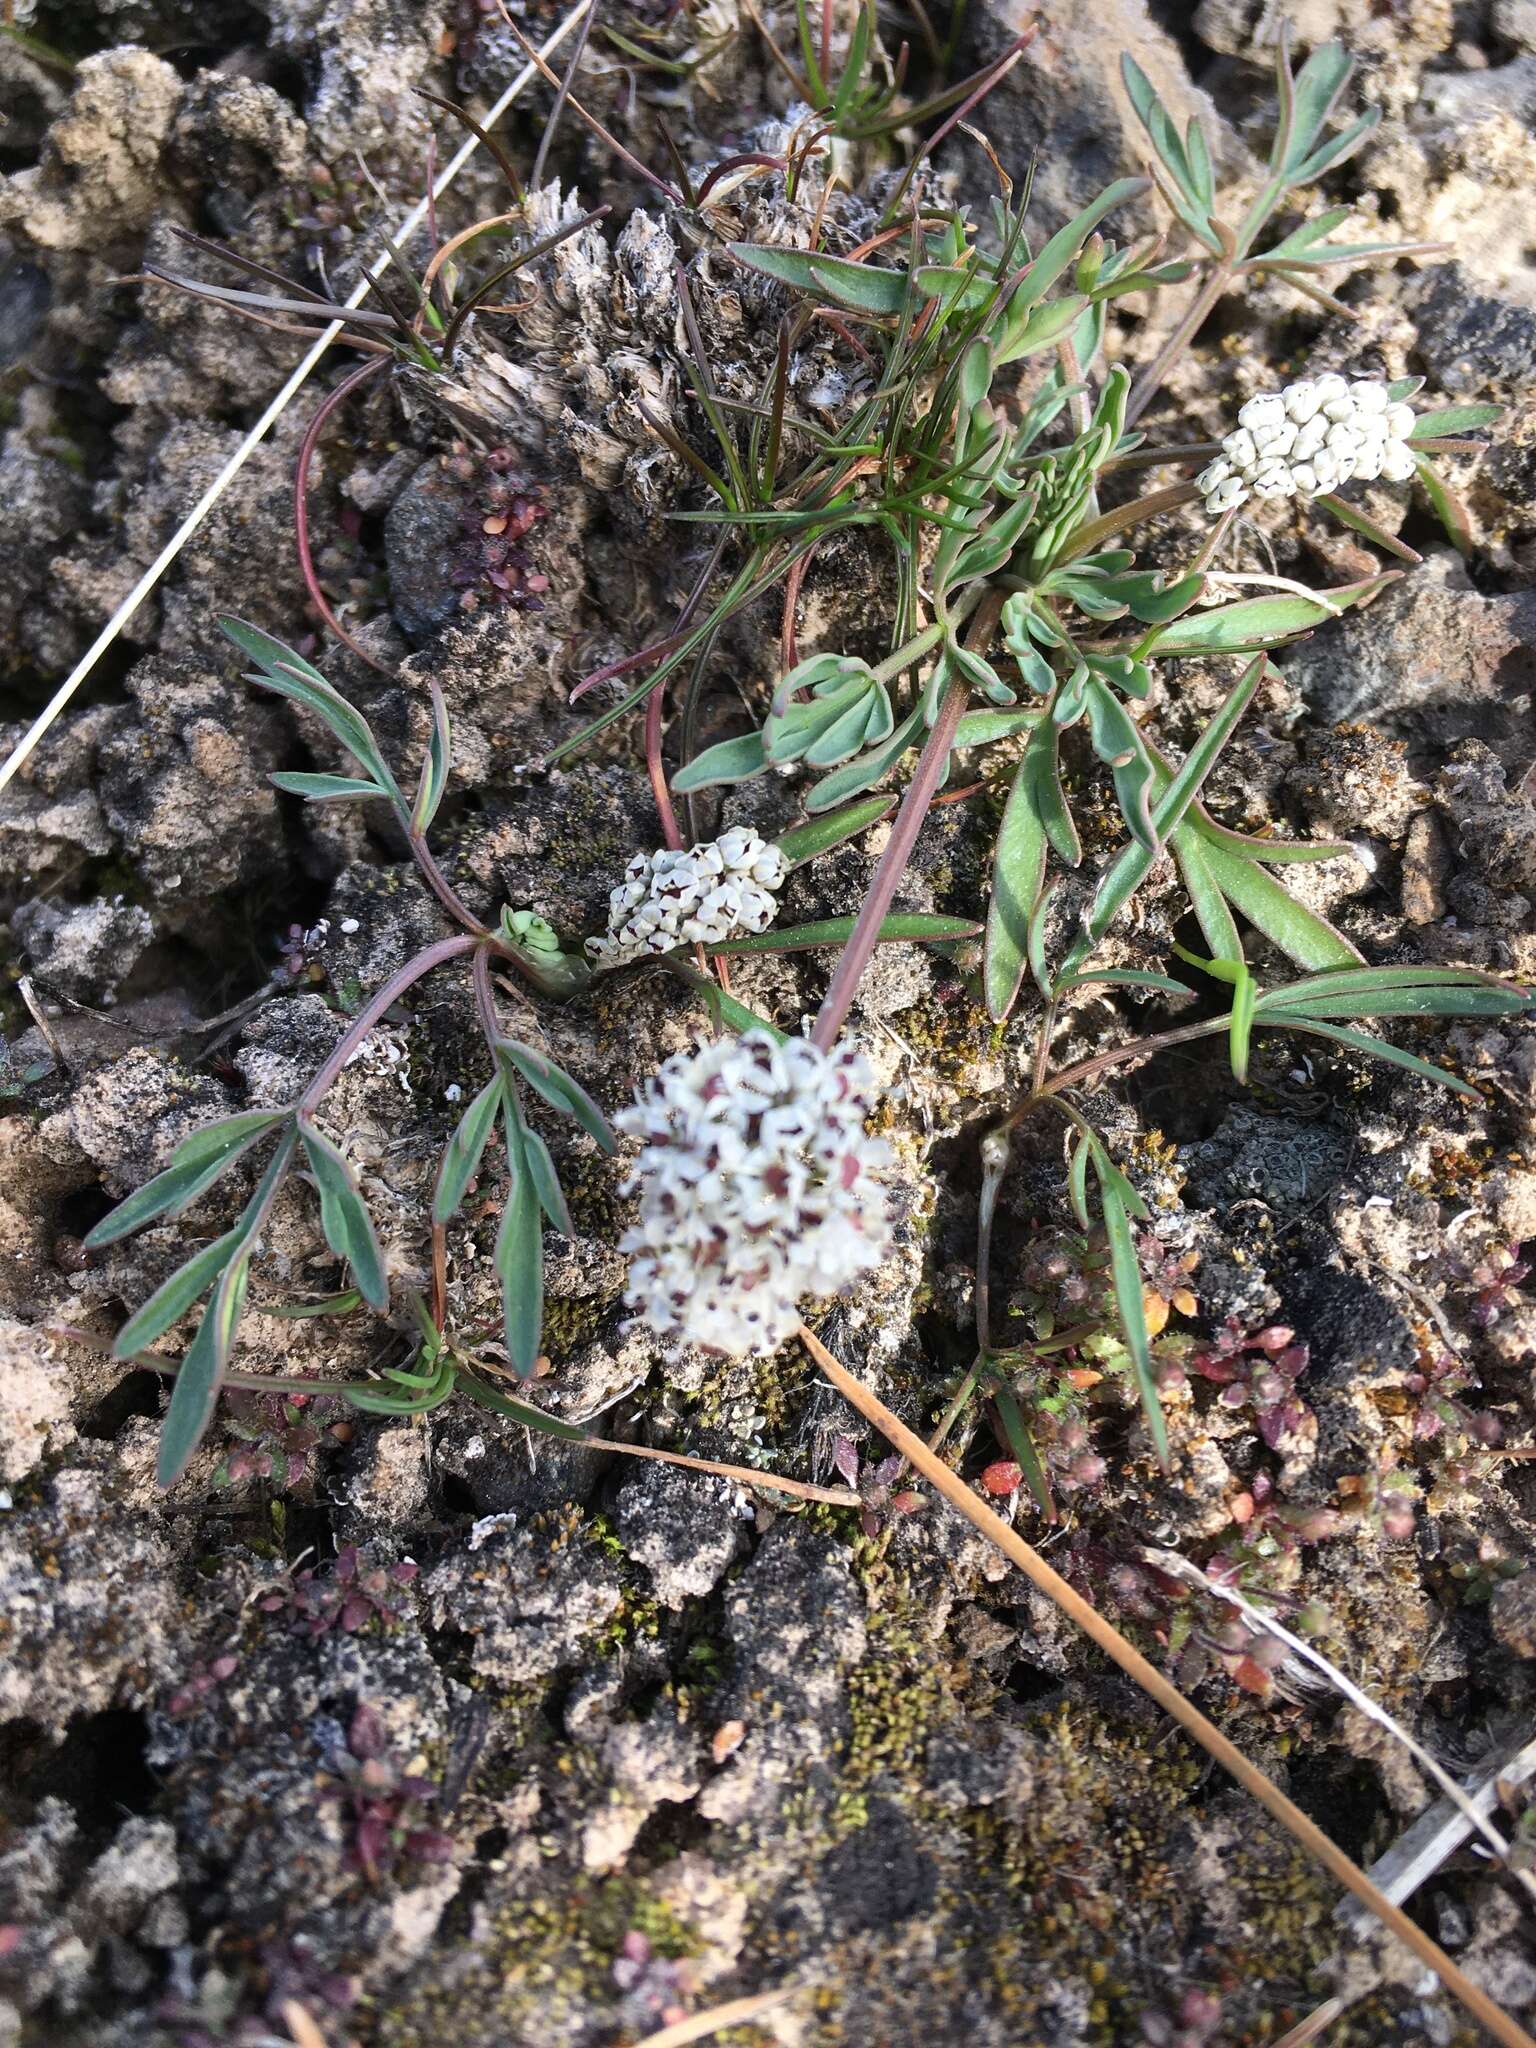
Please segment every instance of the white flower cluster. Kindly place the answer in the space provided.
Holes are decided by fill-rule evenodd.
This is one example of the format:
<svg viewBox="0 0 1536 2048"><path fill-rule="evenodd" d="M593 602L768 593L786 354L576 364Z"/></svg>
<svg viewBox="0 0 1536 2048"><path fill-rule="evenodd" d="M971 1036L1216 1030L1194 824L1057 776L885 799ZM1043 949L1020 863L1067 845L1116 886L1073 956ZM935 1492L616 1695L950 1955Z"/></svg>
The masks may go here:
<svg viewBox="0 0 1536 2048"><path fill-rule="evenodd" d="M626 1300L656 1332L730 1356L767 1353L796 1330L800 1300L841 1291L881 1261L891 1236L886 1194L873 1175L888 1159L887 1147L863 1130L876 1089L865 1055L847 1041L826 1053L805 1039L781 1043L759 1028L670 1058L614 1122L643 1145L624 1192L640 1195L640 1222L621 1239L620 1250L633 1254Z"/></svg>
<svg viewBox="0 0 1536 2048"><path fill-rule="evenodd" d="M1349 380L1331 372L1249 400L1238 413L1238 428L1222 440L1223 453L1195 479L1209 513L1218 514L1240 505L1251 495L1263 498L1328 494L1353 479L1405 481L1414 474L1414 458L1407 444L1417 418L1408 403L1392 403L1385 383L1372 379Z"/></svg>
<svg viewBox="0 0 1536 2048"><path fill-rule="evenodd" d="M668 952L688 944L717 942L744 932L762 932L772 923L788 868L781 848L745 827L733 827L718 839L686 849L636 855L627 866L624 882L611 892L608 935L586 940L587 951L600 966L615 966L641 956Z"/></svg>

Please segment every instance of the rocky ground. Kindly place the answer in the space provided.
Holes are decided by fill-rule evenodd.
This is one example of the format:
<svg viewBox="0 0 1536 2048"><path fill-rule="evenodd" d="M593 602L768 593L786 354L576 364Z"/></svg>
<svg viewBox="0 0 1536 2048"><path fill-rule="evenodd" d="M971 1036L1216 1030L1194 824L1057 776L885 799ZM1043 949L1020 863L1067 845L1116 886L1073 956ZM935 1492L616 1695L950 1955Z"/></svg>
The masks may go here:
<svg viewBox="0 0 1536 2048"><path fill-rule="evenodd" d="M748 394L770 358L777 305L569 121L533 210L614 209L518 281L520 309L480 323L450 391L422 374L373 379L326 436L310 494L319 575L377 669L321 631L295 567L291 488L297 446L330 371L286 414L0 802L0 1145L0 2043L129 2048L276 2043L611 2048L688 2011L782 1985L794 1995L726 2040L753 2044L1273 2043L1345 1976L1359 1995L1329 2041L1470 2042L1467 2023L1406 1961L1343 1934L1329 1883L940 1503L857 1514L540 1438L458 1399L415 1421L237 1394L168 1496L152 1479L162 1382L104 1355L112 1330L244 1197L237 1177L180 1220L90 1254L81 1237L210 1115L293 1100L366 992L447 925L374 811L301 805L269 787L272 769L334 765L318 724L247 689L216 619L236 612L306 649L367 711L392 758L415 760L436 682L457 723L443 861L471 909L531 908L570 936L597 930L625 860L660 837L633 724L551 770L542 757L583 725L574 678L663 630L704 557L667 514L698 493L641 408L691 424L672 267L688 258L709 350ZM1053 1531L1015 1494L1019 1525L1361 1860L1380 1854L1433 1796L1404 1753L1326 1689L1278 1683L1140 1558L1144 1544L1232 1558L1455 1772L1529 1737L1536 1698L1536 1321L1519 1248L1536 1234L1536 1026L1443 1030L1427 1048L1482 1086L1475 1102L1382 1067L1271 1043L1240 1091L1218 1046L1183 1048L1097 1097L1099 1121L1154 1208L1173 1471L1160 1475L1111 1344L1084 1354L1054 1451L1068 1515ZM238 441L301 345L138 274L193 266L178 225L340 295L427 174L425 89L483 110L519 59L500 16L472 0L42 0L0 44L0 656L9 748ZM1471 539L1459 555L1419 497L1372 488L1370 511L1428 558L1380 599L1285 653L1207 793L1224 823L1348 842L1349 854L1290 875L1375 960L1417 958L1536 974L1536 265L1536 9L1529 0L1296 0L1298 43L1345 37L1388 120L1329 190L1396 237L1450 242L1445 261L1385 265L1345 287L1351 320L1270 284L1209 322L1155 418L1169 438L1209 435L1243 397L1309 365L1425 377L1432 401L1493 397L1508 409L1485 458L1451 460ZM821 1332L917 1428L932 1426L969 1362L980 1134L1027 1084L1032 1013L996 1033L979 1007L970 953L880 953L852 1016L884 1082L901 1193L896 1252ZM578 1235L546 1237L548 1407L614 1436L836 1485L840 1435L871 1470L884 1456L793 1347L764 1362L672 1359L624 1323L621 1166L549 1120ZM1041 40L986 106L988 131L1050 227L1139 160L1115 65L1129 48L1178 110L1204 113L1226 178L1251 185L1267 107L1267 5L1058 0ZM613 13L669 70L593 37L580 89L639 158L665 164L664 121L694 170L774 139L793 95L746 6ZM396 1278L421 1280L434 1162L482 1058L463 984L441 973L372 1039L327 1106L364 1176ZM272 1311L338 1285L310 1197L294 1186L273 1213L237 1363L356 1378L403 1352L374 1317L295 1322ZM657 973L562 1008L509 995L512 1014L610 1109L700 1025L686 990ZM992 1288L1007 1316L1062 1307L1079 1281L1057 1132L1029 1127L1002 1196ZM1536 2020L1528 1902L1463 1852L1416 1899L1424 1924L1510 2009ZM905 907L976 915L1010 762L980 756L981 800L935 811L902 895ZM885 652L881 555L850 540L817 556L798 611L801 645ZM1307 1347L1299 1418L1269 1432L1199 1362L1280 1325ZM1262 522L1277 572L1329 584L1367 572L1365 545L1285 507ZM776 602L722 643L701 740L776 670ZM826 964L799 954L738 964L737 992L788 1027L816 1008ZM495 1184L453 1246L453 1298L467 1322L495 1322ZM879 838L800 870L785 901L795 922L858 905ZM1164 676L1153 714L1177 750L1224 683L1188 661ZM697 825L790 823L798 788L774 781L698 805ZM1183 905L1159 869L1123 957L1161 963ZM1084 995L1064 1058L1131 1036L1135 1006ZM869 230L874 160L819 198L845 247ZM733 197L723 233L762 239L793 209L772 180ZM972 0L956 62L972 69L1019 27L1017 10ZM444 232L510 203L483 153L446 206ZM844 361L830 335L801 366L806 405L836 411ZM984 197L979 154L958 136L933 175L949 193ZM1115 843L1110 801L1084 766L1080 794L1095 857ZM1144 361L1170 315L1123 312L1113 350ZM551 95L538 87L504 132L525 172ZM513 491L525 509L512 578L485 534ZM968 1476L1004 1454L983 1415L960 1442Z"/></svg>

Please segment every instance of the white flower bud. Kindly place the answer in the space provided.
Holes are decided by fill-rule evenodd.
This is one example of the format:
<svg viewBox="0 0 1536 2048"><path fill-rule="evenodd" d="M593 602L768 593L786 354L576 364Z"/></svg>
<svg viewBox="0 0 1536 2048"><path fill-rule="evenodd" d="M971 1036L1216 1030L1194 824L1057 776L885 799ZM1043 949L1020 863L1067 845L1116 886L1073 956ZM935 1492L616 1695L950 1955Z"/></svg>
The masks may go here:
<svg viewBox="0 0 1536 2048"><path fill-rule="evenodd" d="M1211 515L1223 513L1252 495L1271 499L1297 494L1307 498L1328 493L1352 479L1404 481L1414 473L1413 455L1406 445L1417 423L1410 406L1391 402L1386 383L1367 377L1350 381L1337 372L1327 372L1314 379L1300 379L1277 394L1261 394L1248 400L1238 414L1239 425L1222 441L1223 455L1201 472L1196 484Z"/></svg>
<svg viewBox="0 0 1536 2048"><path fill-rule="evenodd" d="M608 934L587 939L587 952L599 966L612 967L650 953L667 953L687 944L719 942L742 933L767 930L777 912L776 896L788 872L781 849L746 827L731 827L718 841L702 843L685 851L665 849L654 854L635 856L626 867L626 879L610 893Z"/></svg>

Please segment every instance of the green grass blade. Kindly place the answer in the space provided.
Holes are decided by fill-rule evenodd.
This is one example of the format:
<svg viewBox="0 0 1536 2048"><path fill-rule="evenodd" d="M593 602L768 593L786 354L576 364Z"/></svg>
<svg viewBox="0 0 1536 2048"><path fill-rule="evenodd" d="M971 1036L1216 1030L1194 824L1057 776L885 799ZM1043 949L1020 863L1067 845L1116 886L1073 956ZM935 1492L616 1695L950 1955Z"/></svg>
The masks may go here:
<svg viewBox="0 0 1536 2048"><path fill-rule="evenodd" d="M1129 1220L1119 1189L1100 1172L1101 1203L1110 1252L1112 1283L1118 1317L1144 1412L1158 1460L1166 1471L1170 1461L1166 1425L1153 1375L1150 1344L1145 1317L1142 1276Z"/></svg>
<svg viewBox="0 0 1536 2048"><path fill-rule="evenodd" d="M992 1396L1008 1447L1041 1511L1053 1522L1056 1518L1056 1511L1045 1471L1013 1390L1000 1380L993 1387Z"/></svg>

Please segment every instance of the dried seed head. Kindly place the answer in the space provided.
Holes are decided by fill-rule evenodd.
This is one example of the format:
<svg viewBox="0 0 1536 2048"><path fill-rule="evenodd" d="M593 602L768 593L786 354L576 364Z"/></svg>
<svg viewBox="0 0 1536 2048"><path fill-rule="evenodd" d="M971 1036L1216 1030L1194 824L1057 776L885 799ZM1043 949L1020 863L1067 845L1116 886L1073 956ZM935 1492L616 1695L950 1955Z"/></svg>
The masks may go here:
<svg viewBox="0 0 1536 2048"><path fill-rule="evenodd" d="M669 1059L614 1123L643 1146L625 1191L640 1195L640 1219L619 1246L633 1255L626 1300L656 1332L732 1356L767 1353L794 1333L801 1299L841 1292L881 1261L891 1236L887 1199L874 1174L887 1162L887 1148L863 1130L875 1096L874 1077L861 1051L846 1042L826 1052L807 1041L779 1042L763 1029Z"/></svg>

